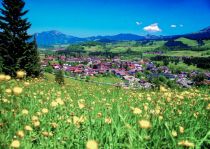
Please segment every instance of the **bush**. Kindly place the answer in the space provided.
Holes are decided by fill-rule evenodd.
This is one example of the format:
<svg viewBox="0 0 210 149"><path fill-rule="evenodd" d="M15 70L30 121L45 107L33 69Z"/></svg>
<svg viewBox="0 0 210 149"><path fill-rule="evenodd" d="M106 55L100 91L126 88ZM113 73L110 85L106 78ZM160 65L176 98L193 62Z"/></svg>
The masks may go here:
<svg viewBox="0 0 210 149"><path fill-rule="evenodd" d="M159 76L158 80L159 78L159 82L160 81L164 83L168 82L167 81L167 78L164 76Z"/></svg>
<svg viewBox="0 0 210 149"><path fill-rule="evenodd" d="M169 88L177 88L178 86L176 82L171 80L168 80L166 84Z"/></svg>
<svg viewBox="0 0 210 149"><path fill-rule="evenodd" d="M206 78L205 74L203 73L201 73L197 75L193 78L193 80L195 83L199 83L203 82Z"/></svg>
<svg viewBox="0 0 210 149"><path fill-rule="evenodd" d="M64 78L63 71L62 70L58 70L56 73L55 80L58 84L63 85L64 83Z"/></svg>
<svg viewBox="0 0 210 149"><path fill-rule="evenodd" d="M53 73L53 69L52 66L49 66L45 67L44 71L45 69L45 72L52 73Z"/></svg>
<svg viewBox="0 0 210 149"><path fill-rule="evenodd" d="M90 80L90 76L86 76L85 79L86 82L89 82Z"/></svg>

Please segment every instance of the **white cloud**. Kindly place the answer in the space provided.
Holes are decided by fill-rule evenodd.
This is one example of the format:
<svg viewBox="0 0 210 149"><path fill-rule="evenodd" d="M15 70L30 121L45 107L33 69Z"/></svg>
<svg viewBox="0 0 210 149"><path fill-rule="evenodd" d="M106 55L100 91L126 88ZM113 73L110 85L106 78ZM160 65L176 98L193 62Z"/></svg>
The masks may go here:
<svg viewBox="0 0 210 149"><path fill-rule="evenodd" d="M183 27L185 25L181 24L180 23L180 27Z"/></svg>
<svg viewBox="0 0 210 149"><path fill-rule="evenodd" d="M163 31L159 28L158 23L153 23L155 24L152 24L143 28L145 31L152 32L159 32Z"/></svg>
<svg viewBox="0 0 210 149"><path fill-rule="evenodd" d="M140 26L142 23L143 22L138 22L137 20L136 25Z"/></svg>
<svg viewBox="0 0 210 149"><path fill-rule="evenodd" d="M176 28L178 26L174 24L171 25L172 28Z"/></svg>

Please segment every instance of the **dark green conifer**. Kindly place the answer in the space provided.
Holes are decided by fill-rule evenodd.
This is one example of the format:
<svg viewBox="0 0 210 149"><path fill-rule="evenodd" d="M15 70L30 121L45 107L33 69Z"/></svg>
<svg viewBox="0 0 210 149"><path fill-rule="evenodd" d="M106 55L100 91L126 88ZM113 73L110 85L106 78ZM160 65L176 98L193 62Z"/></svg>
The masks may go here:
<svg viewBox="0 0 210 149"><path fill-rule="evenodd" d="M23 16L27 14L28 10L24 10L25 2L22 0L3 0L2 3L3 8L0 9L1 14L0 17L0 54L3 62L3 72L10 75L14 76L17 70L25 70L28 76L29 75L39 75L40 69L38 54L37 49L34 42L30 42L32 36L30 36L27 32L31 25L29 21ZM36 72L35 74L33 73Z"/></svg>

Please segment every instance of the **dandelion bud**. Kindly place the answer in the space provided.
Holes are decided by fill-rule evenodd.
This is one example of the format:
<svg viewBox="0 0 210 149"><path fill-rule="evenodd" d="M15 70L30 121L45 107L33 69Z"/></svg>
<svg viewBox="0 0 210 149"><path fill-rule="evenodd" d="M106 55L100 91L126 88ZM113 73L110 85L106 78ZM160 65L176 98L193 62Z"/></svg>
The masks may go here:
<svg viewBox="0 0 210 149"><path fill-rule="evenodd" d="M89 140L86 144L86 149L98 149L98 143L94 140Z"/></svg>

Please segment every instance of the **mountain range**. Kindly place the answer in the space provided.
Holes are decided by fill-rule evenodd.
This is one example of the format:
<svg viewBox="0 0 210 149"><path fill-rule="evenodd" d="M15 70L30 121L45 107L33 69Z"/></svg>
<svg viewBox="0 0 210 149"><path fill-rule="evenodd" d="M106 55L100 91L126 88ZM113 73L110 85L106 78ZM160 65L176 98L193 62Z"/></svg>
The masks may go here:
<svg viewBox="0 0 210 149"><path fill-rule="evenodd" d="M65 34L55 30L51 31L47 31L39 33L36 33L35 35L39 47L56 45L67 44L83 42L92 41L106 42L125 41L130 41L153 40L171 40L176 39L182 37L195 40L201 40L210 39L210 26L208 27L203 29L197 32L186 34L181 35L163 36L159 36L151 35L141 36L133 34L121 34L110 36L95 36L83 38L81 38Z"/></svg>

